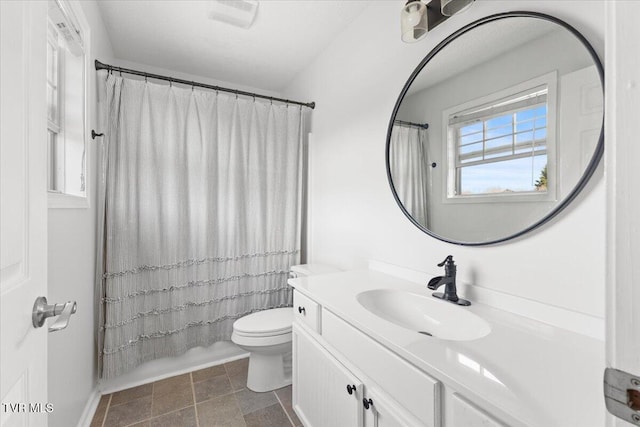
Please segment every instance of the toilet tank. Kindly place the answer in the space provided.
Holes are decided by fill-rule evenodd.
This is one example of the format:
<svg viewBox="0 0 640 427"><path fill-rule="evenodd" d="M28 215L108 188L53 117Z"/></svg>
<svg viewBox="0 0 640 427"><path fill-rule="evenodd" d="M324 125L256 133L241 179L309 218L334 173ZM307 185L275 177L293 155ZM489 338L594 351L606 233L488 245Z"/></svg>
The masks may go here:
<svg viewBox="0 0 640 427"><path fill-rule="evenodd" d="M341 271L340 269L324 264L302 264L292 266L290 272L290 277L293 278L311 276L332 273Z"/></svg>

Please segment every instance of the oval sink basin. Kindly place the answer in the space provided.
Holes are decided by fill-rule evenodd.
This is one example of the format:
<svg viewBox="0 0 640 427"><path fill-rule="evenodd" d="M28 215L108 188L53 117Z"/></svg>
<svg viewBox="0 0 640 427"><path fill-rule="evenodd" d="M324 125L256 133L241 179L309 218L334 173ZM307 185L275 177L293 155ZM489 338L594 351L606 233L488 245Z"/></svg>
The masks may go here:
<svg viewBox="0 0 640 427"><path fill-rule="evenodd" d="M480 317L470 312L465 308L440 300L404 291L381 289L360 292L356 297L357 301L366 309L375 315L385 320L407 329L446 340L456 340L461 341L478 339L488 335L491 330L490 325Z"/></svg>

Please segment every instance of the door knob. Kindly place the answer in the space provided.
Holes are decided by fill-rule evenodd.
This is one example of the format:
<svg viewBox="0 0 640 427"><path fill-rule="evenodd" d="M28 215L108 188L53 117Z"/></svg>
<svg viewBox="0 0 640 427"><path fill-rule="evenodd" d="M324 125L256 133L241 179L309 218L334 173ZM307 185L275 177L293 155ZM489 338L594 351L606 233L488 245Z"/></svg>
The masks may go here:
<svg viewBox="0 0 640 427"><path fill-rule="evenodd" d="M48 332L54 332L64 329L68 326L69 320L72 314L76 313L77 309L77 304L74 300L63 304L57 304L51 305L47 303L46 297L42 296L36 299L33 307L32 318L33 326L36 328L42 327L46 319L50 317L59 316L59 318L49 327Z"/></svg>

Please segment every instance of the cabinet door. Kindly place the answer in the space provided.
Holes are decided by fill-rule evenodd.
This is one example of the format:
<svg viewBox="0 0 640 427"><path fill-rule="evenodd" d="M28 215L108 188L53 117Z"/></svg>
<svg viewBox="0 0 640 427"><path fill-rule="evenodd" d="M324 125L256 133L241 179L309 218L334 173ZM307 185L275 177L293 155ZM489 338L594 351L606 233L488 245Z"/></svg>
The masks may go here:
<svg viewBox="0 0 640 427"><path fill-rule="evenodd" d="M322 347L306 332L294 323L293 332L293 407L303 424L307 427L362 427L362 408L363 388L362 383ZM356 387L350 394L346 386Z"/></svg>
<svg viewBox="0 0 640 427"><path fill-rule="evenodd" d="M385 396L371 389L367 388L365 399L372 399L369 408L364 410L364 427L409 427L419 425L415 420L409 420L405 410L400 409Z"/></svg>
<svg viewBox="0 0 640 427"><path fill-rule="evenodd" d="M457 393L453 393L452 397L453 407L453 417L451 427L505 427L505 424L501 423L472 404L468 402ZM447 422L447 426L449 426L449 422Z"/></svg>

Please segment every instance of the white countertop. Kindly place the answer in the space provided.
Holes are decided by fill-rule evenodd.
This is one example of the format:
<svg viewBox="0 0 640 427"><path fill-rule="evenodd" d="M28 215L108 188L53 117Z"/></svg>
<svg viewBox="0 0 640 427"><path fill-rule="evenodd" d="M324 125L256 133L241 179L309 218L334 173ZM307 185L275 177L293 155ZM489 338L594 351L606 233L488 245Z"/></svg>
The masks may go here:
<svg viewBox="0 0 640 427"><path fill-rule="evenodd" d="M533 427L602 427L605 422L605 410L602 391L602 378L604 367L604 345L602 341L539 322L474 302L468 307L454 307L460 310L468 310L486 320L491 325L491 332L485 337L470 341L449 341L423 335L396 325L373 314L359 304L355 297L361 292L374 289L403 290L426 296L432 293L428 288L406 280L372 270L362 270L291 279L288 283L301 293L314 300L401 357L465 395L474 394L514 419Z"/></svg>

